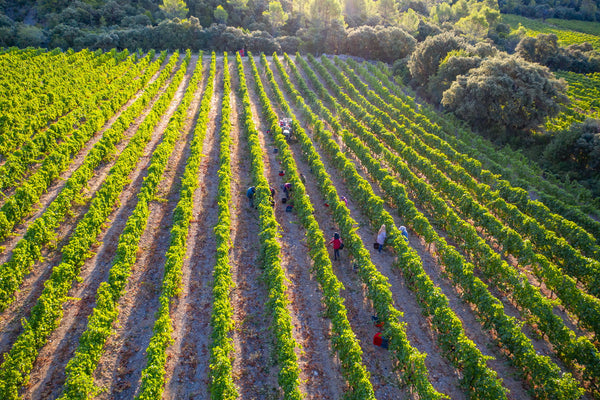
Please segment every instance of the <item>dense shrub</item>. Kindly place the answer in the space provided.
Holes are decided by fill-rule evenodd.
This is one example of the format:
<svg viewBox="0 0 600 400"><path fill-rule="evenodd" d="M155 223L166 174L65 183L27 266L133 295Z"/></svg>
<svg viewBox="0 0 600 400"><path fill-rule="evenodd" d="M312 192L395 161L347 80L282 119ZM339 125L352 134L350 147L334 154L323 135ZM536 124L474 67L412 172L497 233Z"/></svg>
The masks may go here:
<svg viewBox="0 0 600 400"><path fill-rule="evenodd" d="M544 151L544 158L546 163L556 169L568 172L576 172L578 179L586 179L594 176L598 177L600 172L600 120L596 119L589 119L581 123L575 124L569 129L555 134L553 139Z"/></svg>
<svg viewBox="0 0 600 400"><path fill-rule="evenodd" d="M408 64L412 78L414 79L416 85L421 86L426 86L431 76L436 74L439 67L440 61L444 59L449 52L466 48L466 42L461 38L447 32L428 38L417 45L415 50L412 54Z"/></svg>
<svg viewBox="0 0 600 400"><path fill-rule="evenodd" d="M263 52L267 54L271 54L274 52L281 52L281 47L273 37L272 35L267 32L261 31L253 31L247 36L246 41L247 45L247 49L252 52L257 53Z"/></svg>
<svg viewBox="0 0 600 400"><path fill-rule="evenodd" d="M470 70L468 74L459 76L443 95L442 103L444 107L470 123L475 129L489 134L522 133L538 126L548 117L555 115L560 111L560 104L567 101L564 82L556 80L548 68L524 60L516 56L506 56L500 55L483 61L479 67Z"/></svg>
<svg viewBox="0 0 600 400"><path fill-rule="evenodd" d="M564 70L582 73L596 72L600 71L600 53L596 52L589 43L577 44L571 45L567 47L560 47L558 44L558 37L554 34L540 34L536 37L526 37L521 40L516 48L516 53L527 61L536 62L549 67L554 70Z"/></svg>
<svg viewBox="0 0 600 400"><path fill-rule="evenodd" d="M300 44L300 39L295 36L282 36L275 39L281 48L281 51L289 54L293 54L297 52L299 48Z"/></svg>
<svg viewBox="0 0 600 400"><path fill-rule="evenodd" d="M12 19L5 15L0 15L0 46L4 47L8 47L14 45L16 38L16 23Z"/></svg>
<svg viewBox="0 0 600 400"><path fill-rule="evenodd" d="M449 88L459 75L465 75L472 69L477 67L481 64L482 58L468 54L466 51L455 51L448 53L447 57L442 61L436 74L430 78L427 88L431 101L437 104L441 102L443 94Z"/></svg>

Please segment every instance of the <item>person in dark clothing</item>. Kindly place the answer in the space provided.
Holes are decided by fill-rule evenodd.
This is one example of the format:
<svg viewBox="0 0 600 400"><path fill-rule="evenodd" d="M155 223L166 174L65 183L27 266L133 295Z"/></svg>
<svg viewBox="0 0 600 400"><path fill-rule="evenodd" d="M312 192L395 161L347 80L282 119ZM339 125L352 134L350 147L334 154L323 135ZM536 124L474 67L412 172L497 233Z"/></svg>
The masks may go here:
<svg viewBox="0 0 600 400"><path fill-rule="evenodd" d="M334 260L336 260L341 257L340 256L339 251L342 246L342 242L339 234L336 232L333 237L333 239L328 243L333 245L334 253Z"/></svg>
<svg viewBox="0 0 600 400"><path fill-rule="evenodd" d="M255 192L256 194L256 188L253 186L252 186L248 188L246 194L249 200L249 205L250 207L254 207L254 203L253 203Z"/></svg>
<svg viewBox="0 0 600 400"><path fill-rule="evenodd" d="M270 202L272 207L276 206L275 205L275 193L276 193L274 188L272 187L270 187Z"/></svg>
<svg viewBox="0 0 600 400"><path fill-rule="evenodd" d="M285 195L286 195L286 199L290 199L291 195L292 188L292 184L288 182L283 185L282 184L282 189Z"/></svg>

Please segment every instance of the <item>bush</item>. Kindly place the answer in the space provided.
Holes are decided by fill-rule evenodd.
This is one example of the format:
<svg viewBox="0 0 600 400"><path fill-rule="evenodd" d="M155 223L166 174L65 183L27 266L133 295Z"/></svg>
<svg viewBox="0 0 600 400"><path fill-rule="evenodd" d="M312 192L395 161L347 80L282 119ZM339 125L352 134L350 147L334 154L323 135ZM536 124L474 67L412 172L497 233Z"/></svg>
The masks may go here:
<svg viewBox="0 0 600 400"><path fill-rule="evenodd" d="M4 14L0 14L0 46L5 47L9 47L14 45L16 41L17 32L16 28L17 24L10 18Z"/></svg>
<svg viewBox="0 0 600 400"><path fill-rule="evenodd" d="M121 22L121 26L126 27L139 27L148 26L152 24L151 20L147 15L143 14L139 14L137 15L124 17Z"/></svg>
<svg viewBox="0 0 600 400"><path fill-rule="evenodd" d="M431 97L431 100L437 104L441 102L443 94L449 88L459 75L466 75L471 69L476 68L481 64L482 58L472 56L465 51L454 51L447 54L449 55L441 62L438 71L430 80L428 84L428 92Z"/></svg>
<svg viewBox="0 0 600 400"><path fill-rule="evenodd" d="M442 30L438 26L431 24L429 24L421 20L418 26L418 32L416 38L418 42L424 42L427 38L435 36L441 34Z"/></svg>
<svg viewBox="0 0 600 400"><path fill-rule="evenodd" d="M419 86L426 86L430 78L437 73L439 67L440 61L444 59L449 52L466 48L466 43L462 38L458 37L451 33L443 33L436 36L428 37L425 41L418 44L411 56L408 64L412 78L415 80L415 84Z"/></svg>
<svg viewBox="0 0 600 400"><path fill-rule="evenodd" d="M574 44L567 47L559 47L556 34L539 34L536 38L530 37L523 38L516 47L516 53L527 61L536 62L549 67L554 70L565 70L580 73L600 72L600 53L596 52L589 43L578 44Z"/></svg>
<svg viewBox="0 0 600 400"><path fill-rule="evenodd" d="M577 173L579 179L585 179L596 176L600 173L600 120L596 119L588 119L582 123L575 124L565 131L556 133L553 139L545 150L543 156L546 163L556 169L566 172L572 171Z"/></svg>
<svg viewBox="0 0 600 400"><path fill-rule="evenodd" d="M79 28L63 24L60 24L53 28L50 33L49 47L54 48L60 48L64 50L75 47L75 40L84 34Z"/></svg>
<svg viewBox="0 0 600 400"><path fill-rule="evenodd" d="M298 50L300 46L300 39L295 36L282 36L275 39L281 48L281 51L290 54L295 54Z"/></svg>
<svg viewBox="0 0 600 400"><path fill-rule="evenodd" d="M400 28L396 27L391 27L385 28L379 26L376 32L377 46L380 50L376 55L375 59L390 63L394 62L396 60L409 56L414 51L417 42L415 38Z"/></svg>
<svg viewBox="0 0 600 400"><path fill-rule="evenodd" d="M279 44L275 40L268 32L260 31L255 31L250 33L246 40L248 50L254 53L258 53L263 52L266 54L271 54L274 52L281 52L281 48Z"/></svg>
<svg viewBox="0 0 600 400"><path fill-rule="evenodd" d="M566 89L564 82L556 80L548 68L524 60L516 56L497 56L483 61L479 67L470 70L468 74L460 76L443 95L442 103L444 107L470 123L473 127L481 132L502 133L522 133L538 126L547 118L557 114L560 110L560 104L569 101L564 93Z"/></svg>
<svg viewBox="0 0 600 400"><path fill-rule="evenodd" d="M42 29L32 25L18 24L17 28L17 32L16 42L17 46L22 47L26 47L30 46L35 47L43 47L46 43L47 39L46 34Z"/></svg>
<svg viewBox="0 0 600 400"><path fill-rule="evenodd" d="M402 58L404 59L399 59L394 62L392 68L392 72L394 76L399 76L404 84L408 84L410 80L410 72L408 66L408 58Z"/></svg>

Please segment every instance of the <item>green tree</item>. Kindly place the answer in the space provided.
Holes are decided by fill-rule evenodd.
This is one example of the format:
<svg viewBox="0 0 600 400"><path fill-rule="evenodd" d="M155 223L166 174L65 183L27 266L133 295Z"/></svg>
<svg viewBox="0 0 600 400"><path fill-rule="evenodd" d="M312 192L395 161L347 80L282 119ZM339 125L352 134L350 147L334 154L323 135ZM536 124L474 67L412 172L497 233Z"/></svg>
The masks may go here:
<svg viewBox="0 0 600 400"><path fill-rule="evenodd" d="M516 54L517 54L526 60L532 62L536 62L545 65L549 62L549 60L557 55L559 51L558 40L557 35L553 34L539 34L536 38L530 37L525 37L520 41L515 50Z"/></svg>
<svg viewBox="0 0 600 400"><path fill-rule="evenodd" d="M557 133L544 151L543 155L546 162L552 169L565 172L575 171L578 179L584 179L595 176L596 180L600 179L600 120L594 119L588 119L581 123L575 124L568 129Z"/></svg>
<svg viewBox="0 0 600 400"><path fill-rule="evenodd" d="M310 13L313 19L312 20L313 23L319 26L329 26L332 22L337 20L341 21L343 18L341 0L313 0L310 6Z"/></svg>
<svg viewBox="0 0 600 400"><path fill-rule="evenodd" d="M289 15L284 11L282 5L278 0L269 2L268 10L263 13L273 28L273 33L276 34L279 30L279 28L285 24L289 17Z"/></svg>
<svg viewBox="0 0 600 400"><path fill-rule="evenodd" d="M17 28L17 42L16 44L20 47L26 47L28 46L39 47L43 46L47 39L45 32L41 28L31 25L19 24Z"/></svg>
<svg viewBox="0 0 600 400"><path fill-rule="evenodd" d="M398 7L395 0L378 0L377 4L377 8L378 12L385 24L391 25L396 23L398 19L399 15L398 11Z"/></svg>
<svg viewBox="0 0 600 400"><path fill-rule="evenodd" d="M239 11L245 11L248 7L248 0L227 0L227 4L234 10Z"/></svg>
<svg viewBox="0 0 600 400"><path fill-rule="evenodd" d="M458 0L457 2L452 5L453 20L458 20L469 15L469 8L468 4L466 0Z"/></svg>
<svg viewBox="0 0 600 400"><path fill-rule="evenodd" d="M293 16L297 16L299 14L305 14L307 7L309 4L309 0L292 0L291 8L291 12Z"/></svg>
<svg viewBox="0 0 600 400"><path fill-rule="evenodd" d="M220 5L215 8L214 13L214 17L217 22L222 24L226 24L228 18L228 14L226 10L224 9L222 5Z"/></svg>
<svg viewBox="0 0 600 400"><path fill-rule="evenodd" d="M595 2L591 0L583 0L581 3L580 10L583 15L587 20L596 21L596 16L598 9L598 8Z"/></svg>
<svg viewBox="0 0 600 400"><path fill-rule="evenodd" d="M367 16L367 4L366 0L345 0L344 11L346 18L346 20L350 20L355 21L365 20Z"/></svg>
<svg viewBox="0 0 600 400"><path fill-rule="evenodd" d="M399 27L411 34L416 34L418 31L420 22L421 22L419 15L412 9L409 9L405 12L401 13L400 18L399 16L398 23Z"/></svg>
<svg viewBox="0 0 600 400"><path fill-rule="evenodd" d="M70 2L69 0L37 0L37 6L39 10L43 13L49 13L53 12L58 13L64 8L68 6Z"/></svg>
<svg viewBox="0 0 600 400"><path fill-rule="evenodd" d="M484 38L487 34L490 26L484 14L479 12L476 12L462 18L457 22L456 21L455 27L463 33L468 39L472 40L476 40Z"/></svg>
<svg viewBox="0 0 600 400"><path fill-rule="evenodd" d="M170 19L177 18L184 19L187 15L189 10L186 4L183 0L163 0L163 4L159 6L164 13L166 17Z"/></svg>
<svg viewBox="0 0 600 400"><path fill-rule="evenodd" d="M227 0L227 4L229 12L230 21L230 25L237 26L242 26L244 20L249 14L248 0Z"/></svg>
<svg viewBox="0 0 600 400"><path fill-rule="evenodd" d="M429 79L428 88L428 92L432 101L438 104L440 103L444 92L449 89L453 82L456 80L457 76L467 74L468 71L479 66L482 60L480 57L474 57L465 50L459 50L448 53L445 59L441 61L437 73Z"/></svg>
<svg viewBox="0 0 600 400"><path fill-rule="evenodd" d="M451 20L453 15L451 6L447 3L444 2L433 6L430 11L430 18L435 22L440 24L445 22Z"/></svg>
<svg viewBox="0 0 600 400"><path fill-rule="evenodd" d="M565 95L566 85L555 78L548 68L524 60L517 56L501 55L484 60L478 68L471 69L468 74L459 76L443 95L442 103L445 108L468 122L477 130L494 134L504 134L523 133L539 126L546 118L556 115L560 110L560 104L568 101Z"/></svg>
<svg viewBox="0 0 600 400"><path fill-rule="evenodd" d="M439 67L440 61L444 59L450 51L464 49L466 45L463 39L451 33L443 33L438 35L428 37L422 42L418 44L409 61L408 65L411 75L418 86L426 86L430 77L437 73Z"/></svg>

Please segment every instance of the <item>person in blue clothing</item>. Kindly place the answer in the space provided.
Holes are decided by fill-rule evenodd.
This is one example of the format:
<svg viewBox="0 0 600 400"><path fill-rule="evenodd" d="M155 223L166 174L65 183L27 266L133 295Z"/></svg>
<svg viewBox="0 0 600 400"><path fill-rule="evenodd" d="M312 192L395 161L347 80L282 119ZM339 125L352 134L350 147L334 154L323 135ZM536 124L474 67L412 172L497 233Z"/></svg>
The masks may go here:
<svg viewBox="0 0 600 400"><path fill-rule="evenodd" d="M400 230L404 238L407 243L409 242L408 234L407 230L405 226L400 226Z"/></svg>
<svg viewBox="0 0 600 400"><path fill-rule="evenodd" d="M256 192L256 188L253 186L252 186L248 188L246 194L249 200L249 205L250 207L254 207L253 200L254 200L254 196Z"/></svg>
<svg viewBox="0 0 600 400"><path fill-rule="evenodd" d="M292 186L292 184L288 182L282 185L282 189L287 199L289 200L291 196Z"/></svg>
<svg viewBox="0 0 600 400"><path fill-rule="evenodd" d="M381 253L387 236L386 228L385 224L382 224L377 234L377 236L376 241L378 245L378 249L379 253Z"/></svg>

